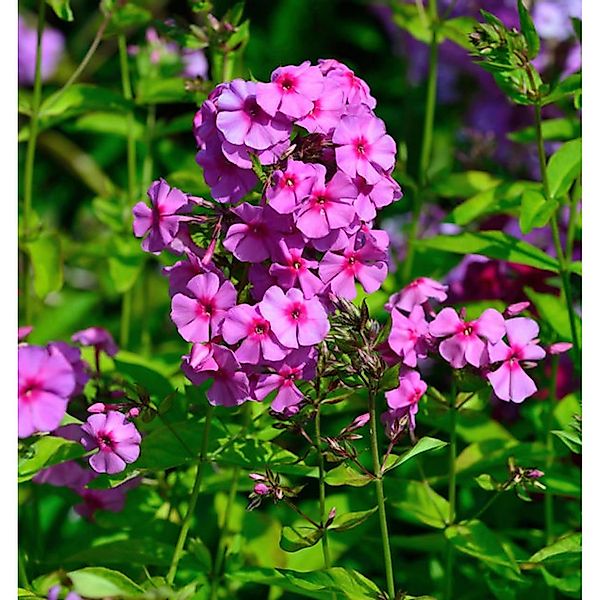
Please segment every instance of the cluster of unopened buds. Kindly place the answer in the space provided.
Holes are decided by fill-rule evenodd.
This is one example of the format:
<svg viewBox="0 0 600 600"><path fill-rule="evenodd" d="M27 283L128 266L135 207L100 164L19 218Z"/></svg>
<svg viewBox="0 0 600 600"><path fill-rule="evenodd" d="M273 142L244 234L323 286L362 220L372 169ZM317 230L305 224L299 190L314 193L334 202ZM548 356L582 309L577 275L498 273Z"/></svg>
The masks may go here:
<svg viewBox="0 0 600 600"><path fill-rule="evenodd" d="M268 84L237 79L217 86L200 108L194 120L194 133L199 150L197 156L214 201L193 197L159 179L148 190L151 207L140 201L134 208L134 234L143 238L142 249L155 254L167 249L184 257L166 270L172 299L171 317L182 338L193 345L183 360L183 372L195 385L213 379L207 398L214 405L236 406L248 400L261 401L275 391L272 409L287 416L297 412L304 398L296 382L314 377L318 346L330 330L329 314L334 310L331 297L355 298L357 280L368 294L379 289L388 272L388 234L372 227L378 209L402 197L399 186L390 176L395 163L395 143L373 111L375 103L365 82L336 60L322 60L315 66L306 63L275 69Z"/></svg>
<svg viewBox="0 0 600 600"><path fill-rule="evenodd" d="M71 401L80 401L85 387L90 379L100 379L100 354L114 356L118 349L109 332L99 327L91 327L73 334L72 341L80 345L94 347L95 368L83 360L80 348L62 341L52 342L45 346L32 345L21 341L31 332L31 327L19 330L18 365L18 435L24 439L36 434L50 434L80 443L89 454L87 468L73 460L43 469L34 478L35 482L70 488L80 495L84 502L75 508L83 516L90 517L97 508L120 510L123 506L125 490L137 483L133 481L109 490L89 489L85 486L102 473L113 474L124 470L127 465L136 461L140 453L141 436L132 420L139 415L139 408L129 402L95 402L86 409L90 413L85 422L62 425ZM122 393L106 392L110 400L118 400Z"/></svg>

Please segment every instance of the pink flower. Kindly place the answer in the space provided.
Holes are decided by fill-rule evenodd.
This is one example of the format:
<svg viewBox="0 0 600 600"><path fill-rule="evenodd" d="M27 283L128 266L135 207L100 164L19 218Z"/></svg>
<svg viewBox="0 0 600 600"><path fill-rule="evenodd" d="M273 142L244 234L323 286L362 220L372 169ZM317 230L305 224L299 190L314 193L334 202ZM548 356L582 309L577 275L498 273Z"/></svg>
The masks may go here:
<svg viewBox="0 0 600 600"><path fill-rule="evenodd" d="M429 333L435 337L450 337L441 342L439 349L441 356L455 368L462 368L468 363L476 367L481 366L484 361L486 348L485 339L495 345L503 336L506 330L504 319L496 309L486 309L478 319L468 322L461 319L453 308L448 307L443 309L429 325Z"/></svg>
<svg viewBox="0 0 600 600"><path fill-rule="evenodd" d="M182 214L189 213L192 206L187 195L176 188L171 188L163 178L152 183L147 192L149 198L151 202L151 207L147 206L145 202L138 202L133 209L134 220L133 225L133 230L136 237L143 237L149 232L142 242L142 247L145 251L158 254L172 242L177 233L181 220Z"/></svg>
<svg viewBox="0 0 600 600"><path fill-rule="evenodd" d="M92 327L79 331L72 335L71 340L83 346L93 346L97 352L101 351L105 352L108 356L113 356L118 352L118 348L111 334L106 329L99 327Z"/></svg>
<svg viewBox="0 0 600 600"><path fill-rule="evenodd" d="M267 188L265 194L270 206L279 213L286 214L293 212L304 199L308 197L316 177L317 173L314 165L293 160L289 160L286 169L282 171L280 170L274 172L272 178L272 185Z"/></svg>
<svg viewBox="0 0 600 600"><path fill-rule="evenodd" d="M298 119L307 115L313 107L313 102L321 95L324 84L324 77L317 67L312 67L308 60L298 66L287 66L276 69L272 74L270 83L258 83L256 87L256 99L261 108L273 117L278 111L293 119Z"/></svg>
<svg viewBox="0 0 600 600"><path fill-rule="evenodd" d="M355 242L350 242L342 254L331 252L326 253L319 266L319 276L325 284L330 284L332 290L336 295L350 300L356 297L355 278L359 281L367 293L371 293L379 289L387 274L387 253L377 246L371 237L366 238L363 246L357 248L359 237L358 235Z"/></svg>
<svg viewBox="0 0 600 600"><path fill-rule="evenodd" d="M505 323L509 346L502 340L488 346L490 364L502 361L502 365L495 371L488 373L487 377L491 384L496 395L502 400L519 403L536 392L537 388L534 381L527 375L521 366L519 362L540 360L544 358L546 354L542 347L538 345L537 336L539 332L539 327L535 321L522 317L508 319Z"/></svg>
<svg viewBox="0 0 600 600"><path fill-rule="evenodd" d="M373 110L376 105L376 101L370 93L369 87L365 81L355 75L353 71L343 64L334 59L319 59L319 67L326 76L326 81L334 83L342 92L344 96L344 101L349 105L358 105L362 104Z"/></svg>
<svg viewBox="0 0 600 600"><path fill-rule="evenodd" d="M335 127L339 121L344 109L344 92L333 82L326 79L322 95L314 100L312 109L302 118L296 121L296 125L300 126L312 133L318 133L329 134Z"/></svg>
<svg viewBox="0 0 600 600"><path fill-rule="evenodd" d="M71 395L77 395L83 392L84 387L89 380L88 367L87 363L81 359L81 350L62 341L50 342L47 347L51 354L59 353L68 361L72 368L75 378L76 385Z"/></svg>
<svg viewBox="0 0 600 600"><path fill-rule="evenodd" d="M75 461L66 461L66 462L54 465L39 471L33 478L34 482L40 484L47 484L59 487L67 487L73 489L83 487L93 479L95 475L89 470L82 467Z"/></svg>
<svg viewBox="0 0 600 600"><path fill-rule="evenodd" d="M277 284L285 290L295 286L299 284L306 299L311 298L322 290L323 286L323 282L316 276L309 269L318 267L318 262L313 260L309 260L302 257L303 251L301 248L288 248L283 240L281 240L279 246L282 256L279 262L274 262L269 269L269 273L277 280Z"/></svg>
<svg viewBox="0 0 600 600"><path fill-rule="evenodd" d="M27 437L37 432L49 432L57 428L65 414L69 397L73 393L76 384L75 377L72 367L62 354L37 346L20 346L18 350L18 436L22 438Z"/></svg>
<svg viewBox="0 0 600 600"><path fill-rule="evenodd" d="M414 306L425 304L431 297L441 302L445 301L447 297L446 291L449 287L432 279L425 277L421 277L414 280L399 292L392 295L385 307L390 311L395 307L408 312L412 310Z"/></svg>
<svg viewBox="0 0 600 600"><path fill-rule="evenodd" d="M24 341L33 330L33 326L23 326L18 328L18 342Z"/></svg>
<svg viewBox="0 0 600 600"><path fill-rule="evenodd" d="M187 284L188 295L180 294L173 295L171 317L181 335L187 342L203 342L208 341L218 333L220 325L228 309L236 304L237 293L232 283L227 280L221 282L218 276L212 272L194 276Z"/></svg>
<svg viewBox="0 0 600 600"><path fill-rule="evenodd" d="M399 185L389 176L382 177L380 180L373 184L369 184L363 177L359 176L353 181L359 193L358 194L354 203L355 210L362 221L370 221L374 219L377 213L377 209L381 208L402 197L402 192Z"/></svg>
<svg viewBox="0 0 600 600"><path fill-rule="evenodd" d="M222 325L222 335L224 340L231 345L243 340L241 344L235 352L236 357L240 363L257 364L261 362L282 360L289 352L278 343L271 330L271 326L268 320L263 317L258 306L251 306L247 304L241 304L230 309L225 318Z"/></svg>
<svg viewBox="0 0 600 600"><path fill-rule="evenodd" d="M425 319L423 308L417 304L412 310L408 318L397 309L392 311L392 325L388 340L389 346L403 359L403 363L408 366L413 367L417 366L417 358L424 358L427 354L427 348L426 337L428 333L428 325Z"/></svg>
<svg viewBox="0 0 600 600"><path fill-rule="evenodd" d="M561 354L570 351L573 346L573 344L569 342L556 342L548 347L548 353L552 355Z"/></svg>
<svg viewBox="0 0 600 600"><path fill-rule="evenodd" d="M359 176L363 177L368 184L375 184L383 177L383 173L393 170L395 161L396 145L392 137L386 134L384 122L373 116L350 116L343 116L333 134L332 141L338 146L335 150L336 161L339 168L352 178Z"/></svg>
<svg viewBox="0 0 600 600"><path fill-rule="evenodd" d="M75 505L74 510L81 516L91 521L94 521L94 513L98 510L104 510L114 512L120 512L124 508L126 497L126 491L138 486L142 478L136 477L110 489L88 489L83 487L76 490L82 499L82 503Z"/></svg>
<svg viewBox="0 0 600 600"><path fill-rule="evenodd" d="M95 472L112 474L125 470L126 464L135 462L139 456L140 450L141 437L134 424L126 421L126 417L121 412L110 411L105 414L92 414L81 427L82 436L81 442L87 450L99 449L89 459L89 464Z"/></svg>
<svg viewBox="0 0 600 600"><path fill-rule="evenodd" d="M273 332L281 344L288 348L294 349L303 346L312 346L324 340L329 330L329 324L325 310L317 298L306 299L300 289L292 288L285 293L279 287L273 286L267 290L263 299L259 306L262 314L270 321Z"/></svg>
<svg viewBox="0 0 600 600"><path fill-rule="evenodd" d="M183 368L184 372L190 381L196 385L199 385L212 378L214 382L206 394L210 404L230 407L239 405L250 399L250 394L248 377L241 369L240 364L231 350L225 347L213 343L209 350L210 357L205 357L196 370L184 361ZM208 365L210 370L203 369Z"/></svg>
<svg viewBox="0 0 600 600"><path fill-rule="evenodd" d="M298 208L295 214L296 226L305 236L312 239L321 238L327 235L333 230L347 227L355 217L355 210L352 203L356 197L357 191L349 177L338 171L326 185L325 182L326 168L322 165L315 165L316 177L309 196Z"/></svg>
<svg viewBox="0 0 600 600"><path fill-rule="evenodd" d="M417 371L408 369L401 372L399 378L399 387L385 393L386 400L389 408L394 412L394 417L398 418L400 413L407 416L409 421L409 428L413 431L416 425L415 418L418 411L418 403L420 399L425 393L427 389L427 384L421 380L420 375Z"/></svg>

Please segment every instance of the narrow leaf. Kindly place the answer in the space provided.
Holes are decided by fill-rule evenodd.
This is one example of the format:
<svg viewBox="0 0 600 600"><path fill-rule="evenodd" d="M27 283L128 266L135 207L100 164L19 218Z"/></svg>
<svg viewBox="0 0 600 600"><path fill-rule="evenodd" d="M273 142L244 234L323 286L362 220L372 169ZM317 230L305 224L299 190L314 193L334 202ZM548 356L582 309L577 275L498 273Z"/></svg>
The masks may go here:
<svg viewBox="0 0 600 600"><path fill-rule="evenodd" d="M557 199L566 194L574 181L581 171L582 165L582 142L581 137L566 143L557 150L550 158L547 169L549 188L551 198Z"/></svg>

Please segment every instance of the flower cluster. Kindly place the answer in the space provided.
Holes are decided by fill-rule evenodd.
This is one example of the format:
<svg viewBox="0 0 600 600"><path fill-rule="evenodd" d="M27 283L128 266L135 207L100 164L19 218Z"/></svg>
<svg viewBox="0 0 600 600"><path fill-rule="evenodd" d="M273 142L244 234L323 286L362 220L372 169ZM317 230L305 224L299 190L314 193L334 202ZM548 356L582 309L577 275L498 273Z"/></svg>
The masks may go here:
<svg viewBox="0 0 600 600"><path fill-rule="evenodd" d="M194 384L214 380L206 395L212 404L236 406L250 399L260 401L275 392L272 409L282 414L295 414L304 397L296 382L313 378L318 344L324 340L330 328L331 297L355 298L357 280L368 294L378 289L388 273L388 235L372 226L378 210L401 197L400 187L390 176L395 163L395 143L373 111L376 104L365 82L336 60L321 60L315 67L307 63L275 69L268 84L238 79L217 86L195 116L193 126L198 148L197 159L215 202L189 196L160 179L148 191L151 207L140 201L134 208L134 232L147 252L157 253L166 248L185 257L167 270L172 300L171 317L182 338L193 345L183 360L183 371Z"/></svg>
<svg viewBox="0 0 600 600"><path fill-rule="evenodd" d="M547 354L538 341L539 325L530 318L517 316L530 305L526 302L509 306L503 314L492 308L485 309L477 319L466 320L463 310L459 315L454 308L445 307L436 313L430 303L431 298L443 303L447 298L446 286L428 278L419 278L391 297L385 308L391 312L392 324L384 354L387 364L401 364L398 387L385 393L389 410L382 416L389 436L394 438L405 429L414 430L419 401L428 388L416 369L422 361L437 354L454 369L470 368L488 381L498 399L520 403L538 390L534 382L524 369L532 367ZM552 353L568 350L570 344L558 344L548 350Z"/></svg>

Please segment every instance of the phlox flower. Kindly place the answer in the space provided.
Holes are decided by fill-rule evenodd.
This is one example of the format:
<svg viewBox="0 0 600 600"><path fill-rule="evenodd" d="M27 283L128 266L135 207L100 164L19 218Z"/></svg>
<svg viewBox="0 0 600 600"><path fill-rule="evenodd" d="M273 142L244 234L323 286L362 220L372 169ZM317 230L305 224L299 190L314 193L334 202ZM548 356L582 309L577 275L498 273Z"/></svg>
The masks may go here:
<svg viewBox="0 0 600 600"><path fill-rule="evenodd" d="M311 66L309 61L305 61L301 65L280 67L273 71L270 83L257 83L256 88L256 98L260 107L273 117L278 111L292 119L298 119L307 115L313 107L313 102L321 95L324 84L324 77L318 68Z"/></svg>
<svg viewBox="0 0 600 600"><path fill-rule="evenodd" d="M357 215L364 221L370 221L375 218L378 209L383 207L402 197L402 192L399 185L389 176L383 177L373 184L369 184L363 177L359 176L353 180L358 192L354 205Z"/></svg>
<svg viewBox="0 0 600 600"><path fill-rule="evenodd" d="M427 277L420 277L411 282L400 291L390 296L389 300L385 307L390 312L394 307L409 312L416 306L424 304L431 298L442 302L447 299L446 291L449 287Z"/></svg>
<svg viewBox="0 0 600 600"><path fill-rule="evenodd" d="M74 461L66 461L66 462L54 465L39 471L33 478L34 482L40 484L47 484L59 487L67 487L73 489L83 487L89 483L95 476L93 472L88 469L84 468Z"/></svg>
<svg viewBox="0 0 600 600"><path fill-rule="evenodd" d="M306 299L311 298L322 290L323 286L323 282L309 270L318 268L318 261L303 258L303 248L288 247L282 239L279 246L282 256L278 261L273 263L270 267L269 272L276 280L278 285L285 290L286 290L299 284Z"/></svg>
<svg viewBox="0 0 600 600"><path fill-rule="evenodd" d="M362 104L373 110L376 105L376 101L370 93L369 87L365 81L355 75L354 72L345 65L334 59L319 59L319 69L326 75L326 81L334 83L341 90L344 96L344 101L349 105Z"/></svg>
<svg viewBox="0 0 600 600"><path fill-rule="evenodd" d="M67 360L72 367L76 385L71 395L77 395L83 392L85 385L89 380L90 376L88 372L88 366L86 362L81 359L81 350L62 341L56 341L48 344L48 349L51 354L59 353Z"/></svg>
<svg viewBox="0 0 600 600"><path fill-rule="evenodd" d="M317 298L306 299L300 289L293 288L284 293L281 288L274 286L266 291L264 297L259 306L262 314L269 320L273 332L281 344L287 348L295 349L304 346L312 346L324 340L329 330L329 323L325 309Z"/></svg>
<svg viewBox="0 0 600 600"><path fill-rule="evenodd" d="M140 450L141 436L133 423L126 421L125 415L116 411L110 411L106 413L90 415L87 420L81 427L82 434L81 443L88 450L98 449L98 451L89 458L89 463L92 469L99 473L113 474L124 470L127 464L135 462L139 456Z"/></svg>
<svg viewBox="0 0 600 600"><path fill-rule="evenodd" d="M58 352L52 352L43 347L26 345L18 347L18 436L22 438L27 437L37 432L49 432L57 428L65 414L68 401L75 388L76 383L73 369L65 357Z"/></svg>
<svg viewBox="0 0 600 600"><path fill-rule="evenodd" d="M222 324L222 337L229 344L235 344L242 340L239 347L234 353L240 363L256 364L267 361L277 361L282 359L290 352L281 346L273 335L269 321L262 315L258 306L251 306L247 304L242 304L229 309Z"/></svg>
<svg viewBox="0 0 600 600"><path fill-rule="evenodd" d="M317 98L313 100L313 107L304 117L296 121L296 125L300 126L312 133L318 133L329 134L336 126L343 112L345 103L344 92L332 81L326 79L322 94Z"/></svg>
<svg viewBox="0 0 600 600"><path fill-rule="evenodd" d="M187 195L176 188L171 188L165 180L161 178L151 184L147 192L151 204L150 208L145 202L138 202L133 208L134 219L133 224L133 231L136 237L143 237L142 248L148 252L158 254L170 244L176 236L183 214L189 213L192 205Z"/></svg>
<svg viewBox="0 0 600 600"><path fill-rule="evenodd" d="M98 352L103 351L109 356L114 356L118 351L118 347L109 331L101 327L92 327L79 331L72 335L71 340L83 346L92 346Z"/></svg>
<svg viewBox="0 0 600 600"><path fill-rule="evenodd" d="M342 117L332 136L333 143L337 145L335 151L336 161L339 168L348 175L353 178L361 176L370 184L376 184L383 176L383 172L392 171L395 162L396 144L392 137L386 134L385 126L382 120L374 116L353 116L349 115Z"/></svg>
<svg viewBox="0 0 600 600"><path fill-rule="evenodd" d="M467 322L461 319L453 308L447 307L440 311L433 321L429 325L429 334L435 337L445 337L449 338L442 341L439 347L440 354L455 368L462 368L468 363L476 367L481 366L485 359L486 341L494 344L501 340L506 330L504 318L496 309L486 309L477 320Z"/></svg>
<svg viewBox="0 0 600 600"><path fill-rule="evenodd" d="M317 173L314 165L301 162L302 161L289 160L285 170L279 170L274 172L272 178L272 185L267 188L265 194L270 207L279 213L286 214L293 212L304 199L308 197L314 183Z"/></svg>
<svg viewBox="0 0 600 600"><path fill-rule="evenodd" d="M405 365L412 367L416 367L418 358L424 358L427 354L427 343L428 325L425 319L424 312L422 306L416 304L408 317L403 314L397 309L392 311L392 325L389 336L388 341L389 346L402 358Z"/></svg>
<svg viewBox="0 0 600 600"><path fill-rule="evenodd" d="M74 510L83 517L91 521L94 521L94 515L97 510L103 510L113 512L119 512L124 509L126 498L126 492L131 489L136 487L140 484L141 478L136 477L110 489L88 489L84 487L77 489L76 492L80 495L82 502L74 506Z"/></svg>
<svg viewBox="0 0 600 600"><path fill-rule="evenodd" d="M385 393L385 397L389 408L393 414L389 416L397 419L401 416L407 415L410 429L414 431L416 424L415 418L418 411L418 402L425 393L427 389L427 384L421 380L420 373L410 368L400 372L398 387Z"/></svg>
<svg viewBox="0 0 600 600"><path fill-rule="evenodd" d="M502 361L502 365L496 370L488 373L487 377L491 384L497 397L503 400L519 403L536 392L537 388L534 381L527 375L521 366L521 361L534 361L543 359L546 354L543 348L537 344L537 336L540 328L534 320L522 317L509 319L505 322L508 345L502 340L488 346L490 364Z"/></svg>
<svg viewBox="0 0 600 600"><path fill-rule="evenodd" d="M228 309L235 305L237 293L232 283L227 280L221 281L215 273L210 272L194 276L187 284L188 294L177 294L173 296L172 303L171 318L175 324L181 336L188 342L203 342L208 341L218 333L220 325Z"/></svg>

